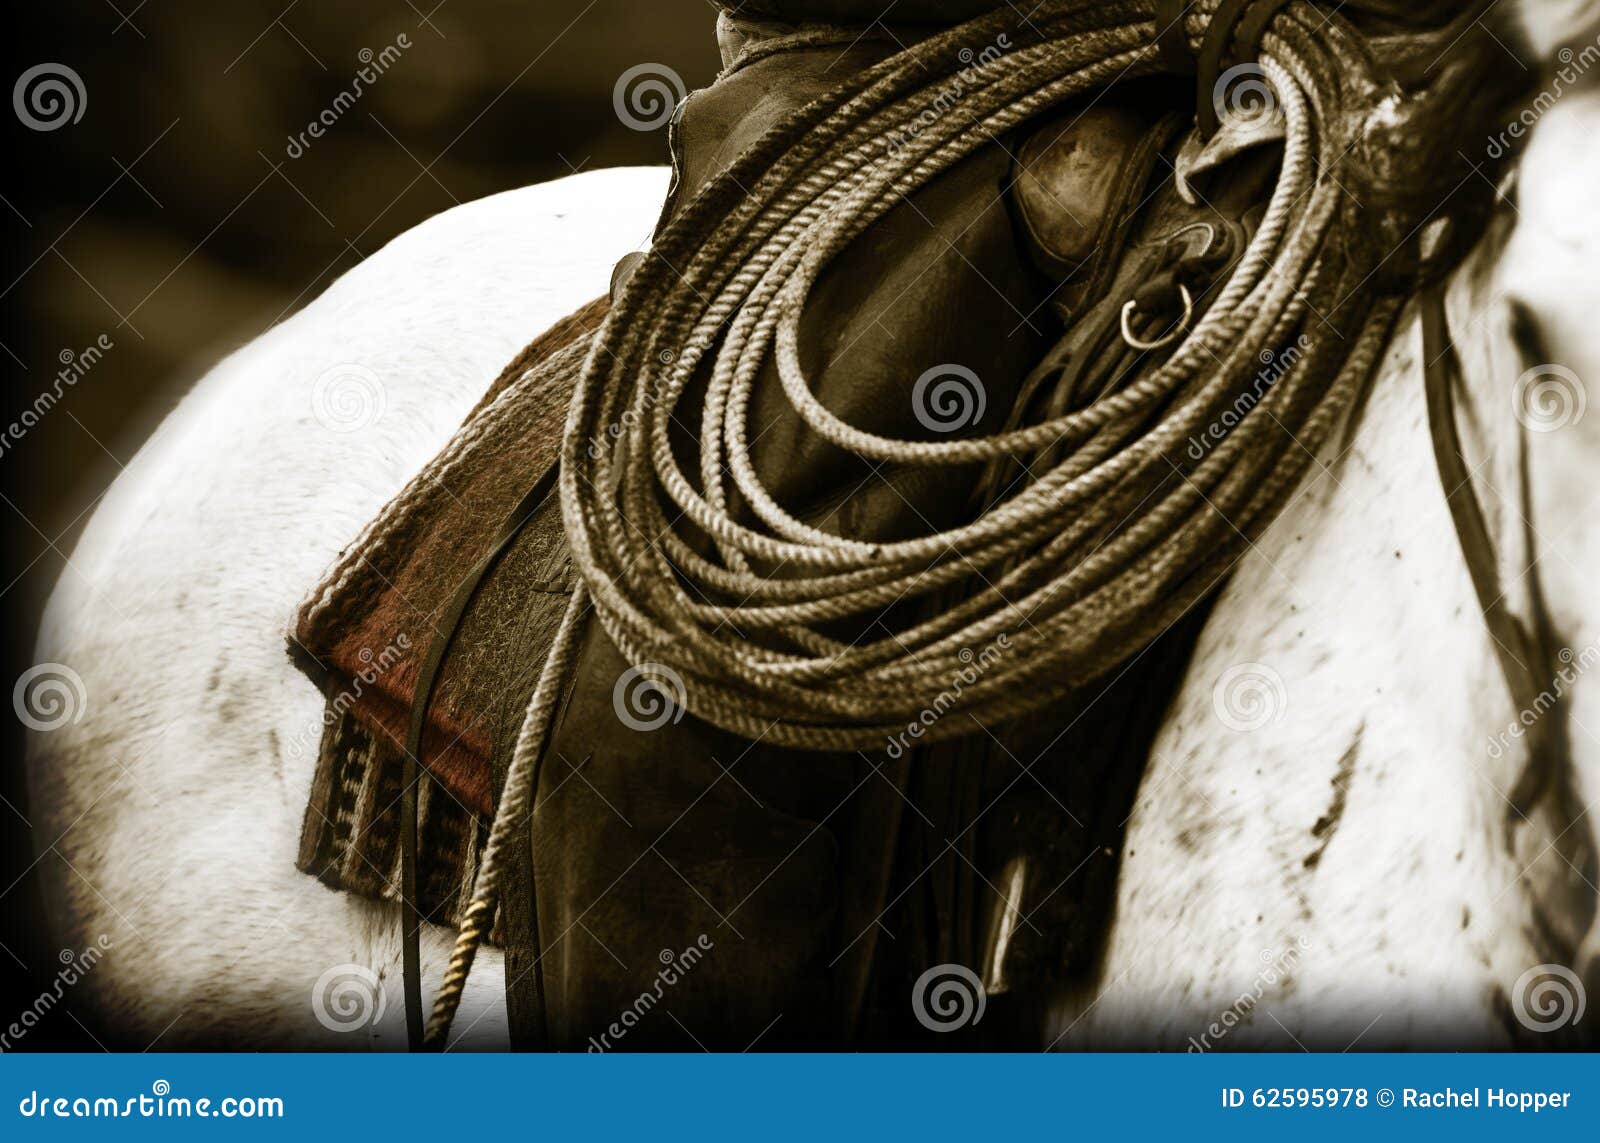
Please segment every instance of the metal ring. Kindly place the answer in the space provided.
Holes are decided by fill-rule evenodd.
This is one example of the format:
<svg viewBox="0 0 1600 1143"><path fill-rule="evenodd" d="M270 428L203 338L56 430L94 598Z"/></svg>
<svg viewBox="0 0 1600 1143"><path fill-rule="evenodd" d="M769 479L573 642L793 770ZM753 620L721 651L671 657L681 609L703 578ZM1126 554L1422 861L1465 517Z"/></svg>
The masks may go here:
<svg viewBox="0 0 1600 1143"><path fill-rule="evenodd" d="M1132 332L1131 319L1137 308L1137 299L1130 299L1123 307L1121 313L1121 336L1128 346L1139 351L1152 351L1172 343L1185 333L1193 316L1193 298L1186 285L1179 283L1178 287L1183 304L1183 313L1176 324L1160 338L1154 341L1143 341Z"/></svg>

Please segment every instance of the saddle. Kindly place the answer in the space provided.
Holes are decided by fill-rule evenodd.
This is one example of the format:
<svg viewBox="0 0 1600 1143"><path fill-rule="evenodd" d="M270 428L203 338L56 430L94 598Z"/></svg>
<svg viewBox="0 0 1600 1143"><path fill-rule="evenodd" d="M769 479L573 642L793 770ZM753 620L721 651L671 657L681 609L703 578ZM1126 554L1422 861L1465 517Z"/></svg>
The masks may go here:
<svg viewBox="0 0 1600 1143"><path fill-rule="evenodd" d="M542 695L553 650L568 646L532 784L531 812L513 812L491 937L505 945L512 1038L518 1047L606 1050L616 1047L993 1047L1035 1043L1043 994L1093 967L1108 917L1123 829L1146 755L1225 569L1175 595L1165 632L1091 677L1061 681L1052 703L1032 716L925 739L923 733L1004 648L976 648L903 732L874 749L795 749L700 718L676 671L629 656L605 625L569 607L581 587L558 483L567 413L642 262L619 264L612 290L538 339L501 374L450 444L354 542L300 612L293 652L330 697L299 867L342 889L400 900L435 924L486 926L474 893L496 809L505 810L531 694ZM1284 148L1281 129L1192 135L1192 80L1144 74L1007 127L888 208L820 273L799 319L798 353L816 401L845 423L884 439L933 442L985 437L1084 413L1166 359L1206 314L1255 237ZM682 105L672 127L673 184L657 233L664 234L800 110L828 97L843 75L868 74L941 27L991 8L981 0L926 0L897 7L909 28L830 28L859 15L848 1L761 0L720 18L725 73ZM751 379L749 460L762 486L817 532L877 546L975 521L1060 460L1064 445L1022 449L961 468L875 463L826 438L797 413L770 361ZM914 982L956 968L970 976L988 1002L987 1021L952 1030L905 999ZM972 590L956 585L826 629L841 644L962 611ZM690 455L705 411L692 397L673 411L673 448ZM636 425L622 417L585 446L597 452L624 448ZM760 506L734 497L727 512L745 527L761 523ZM414 1039L421 1029L413 951L407 989ZM715 537L699 535L683 559L716 551Z"/></svg>

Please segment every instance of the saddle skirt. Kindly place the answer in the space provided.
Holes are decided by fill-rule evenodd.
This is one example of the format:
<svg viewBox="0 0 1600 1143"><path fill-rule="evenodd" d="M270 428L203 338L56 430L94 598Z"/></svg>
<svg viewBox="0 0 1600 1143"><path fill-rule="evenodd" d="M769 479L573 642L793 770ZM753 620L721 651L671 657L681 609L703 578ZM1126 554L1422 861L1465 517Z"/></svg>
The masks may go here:
<svg viewBox="0 0 1600 1143"><path fill-rule="evenodd" d="M290 652L329 696L315 778L303 828L298 867L337 888L376 898L398 899L401 770L407 726L423 658L453 592L523 493L526 475L554 464L568 405L590 339L610 305L601 297L560 322L529 345L494 381L451 443L376 520L343 558L335 587L308 599L298 618ZM510 713L484 696L526 698L525 664L505 649L514 643L534 655L547 646L573 584L556 504L552 500L521 533L514 550L471 613L435 688L420 758L432 779L419 790L419 894L424 917L453 925L467 900L493 803L492 744Z"/></svg>

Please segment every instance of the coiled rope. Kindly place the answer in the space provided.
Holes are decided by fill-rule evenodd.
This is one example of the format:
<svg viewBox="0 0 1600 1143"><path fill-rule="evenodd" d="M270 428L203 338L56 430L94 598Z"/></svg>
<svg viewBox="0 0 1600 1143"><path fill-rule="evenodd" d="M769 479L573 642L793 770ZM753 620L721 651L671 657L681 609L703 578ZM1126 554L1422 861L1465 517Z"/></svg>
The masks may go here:
<svg viewBox="0 0 1600 1143"><path fill-rule="evenodd" d="M836 751L880 748L988 644L1004 645L945 710L992 724L1029 713L1126 662L1214 588L1285 504L1318 452L1356 404L1404 301L1372 286L1391 250L1370 236L1407 230L1407 220L1375 219L1358 199L1363 135L1384 91L1362 38L1346 20L1297 0L1277 13L1261 42L1260 74L1270 85L1287 133L1282 166L1263 221L1212 304L1166 360L1079 409L979 439L892 440L844 424L815 399L799 360L799 322L811 290L832 259L895 204L997 137L1065 99L1165 69L1154 0L1059 0L1042 4L1020 28L1009 8L934 36L854 77L789 118L705 187L660 234L604 324L570 408L559 473L565 527L579 581L527 710L468 910L429 1024L427 1043L442 1047L478 946L492 921L509 836L532 807L540 760L589 607L629 663L663 664L682 679L681 701L697 716L728 731L792 747ZM763 487L750 458L749 408L757 374L770 357L791 405L818 436L868 460L903 466L967 466L978 478L1021 457L1046 460L968 524L881 545L829 533L799 520ZM850 643L826 632L845 619L868 631L891 605L953 590L962 602L896 631ZM693 386L703 385L696 472L683 472L668 433ZM1293 345L1295 363L1240 417L1240 396L1258 390L1261 367ZM967 717L944 717L921 736L930 743L968 730ZM1197 45L1217 4L1200 2L1185 26ZM967 66L1004 33L1014 47L981 67ZM956 74L963 87L955 110L939 103ZM910 395L909 377L862 379ZM756 519L744 524L729 507L735 497ZM1218 441L1195 458L1191 439Z"/></svg>

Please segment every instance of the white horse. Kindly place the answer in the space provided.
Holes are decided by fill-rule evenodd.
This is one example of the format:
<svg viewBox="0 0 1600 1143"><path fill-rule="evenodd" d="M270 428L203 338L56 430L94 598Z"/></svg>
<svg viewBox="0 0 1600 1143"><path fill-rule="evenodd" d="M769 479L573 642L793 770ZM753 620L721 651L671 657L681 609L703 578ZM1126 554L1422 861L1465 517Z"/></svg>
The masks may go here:
<svg viewBox="0 0 1600 1143"><path fill-rule="evenodd" d="M44 618L36 658L82 677L81 704L30 743L31 809L55 927L65 948L112 945L73 996L133 1046L403 1046L397 909L331 892L293 868L322 717L322 697L286 659L283 639L299 599L340 548L441 446L498 369L538 331L605 290L613 263L647 237L667 188L665 169L589 172L456 208L398 238L281 326L219 364L154 435L108 493L76 548ZM1572 882L1595 823L1537 816L1506 831L1507 795L1523 762L1520 737L1489 747L1513 719L1432 465L1415 327L1399 334L1346 453L1321 459L1293 507L1242 562L1219 603L1154 751L1129 830L1115 921L1098 980L1062 1002L1055 1029L1061 1046L1387 1046L1500 1043L1525 1026L1518 982L1549 960L1550 926L1588 924L1595 891ZM1600 507L1591 473L1600 428L1593 418L1529 437L1536 553L1523 550L1511 389L1531 364L1560 363L1577 376L1600 377L1600 342L1586 320L1598 297L1588 271L1600 232L1588 189L1600 183L1600 92L1572 91L1543 113L1522 166L1517 229L1458 274L1449 303L1481 433L1469 435L1511 586L1536 559L1557 629L1576 652L1600 642L1600 610L1587 573L1600 560ZM1585 805L1600 791L1600 673L1579 677L1568 696L1576 783ZM481 953L456 1030L465 1046L503 1045L502 963ZM1594 4L1527 6L1530 39L1543 53L1600 23ZM444 933L424 933L425 988L439 979L448 947Z"/></svg>

